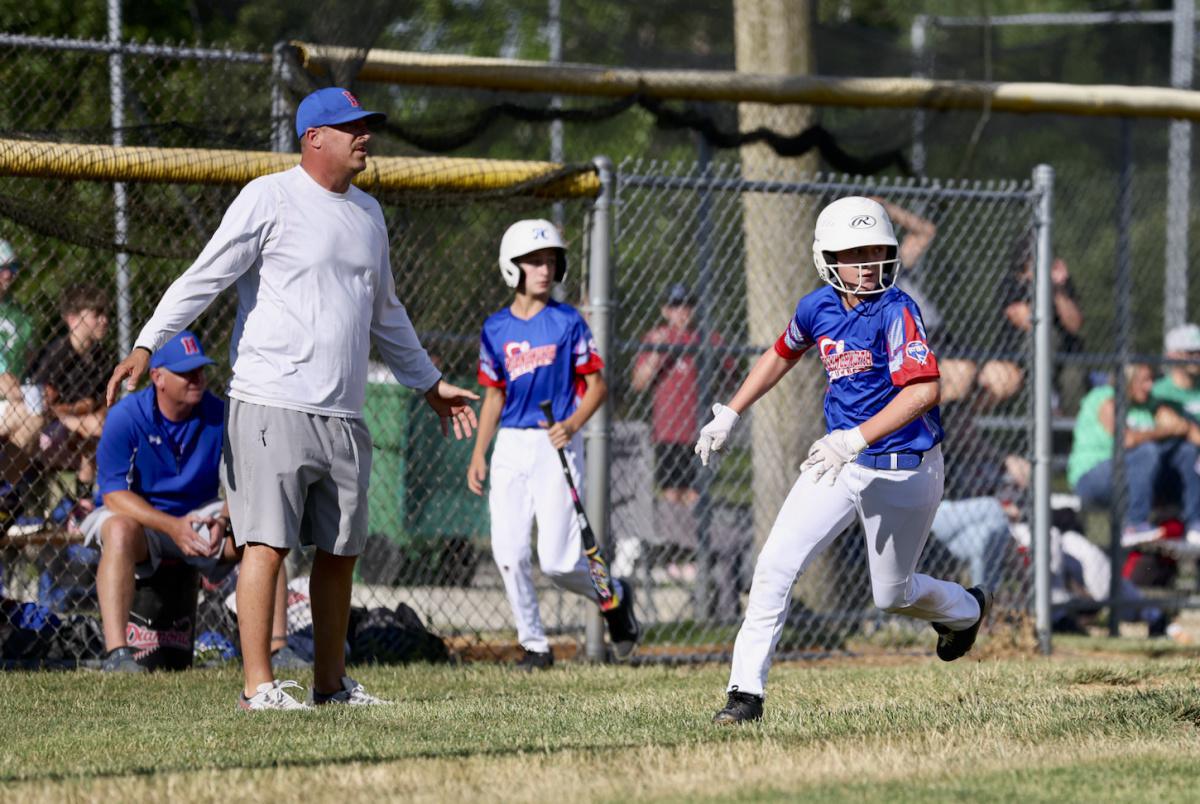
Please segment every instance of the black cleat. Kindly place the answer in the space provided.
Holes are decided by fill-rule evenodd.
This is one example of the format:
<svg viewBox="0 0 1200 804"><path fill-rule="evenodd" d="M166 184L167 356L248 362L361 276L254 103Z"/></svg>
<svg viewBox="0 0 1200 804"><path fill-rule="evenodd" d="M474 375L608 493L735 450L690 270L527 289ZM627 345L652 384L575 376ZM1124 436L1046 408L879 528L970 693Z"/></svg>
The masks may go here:
<svg viewBox="0 0 1200 804"><path fill-rule="evenodd" d="M941 624L933 623L933 628L939 634L936 650L938 657L944 661L949 662L960 658L970 651L976 640L979 630L987 615L992 603L992 590L979 587L973 587L967 590L979 603L980 615L978 619L973 625L961 630L952 630Z"/></svg>
<svg viewBox="0 0 1200 804"><path fill-rule="evenodd" d="M517 669L528 672L532 672L538 670L547 670L552 667L554 662L552 652L540 652L530 651L522 648L523 655L514 665Z"/></svg>
<svg viewBox="0 0 1200 804"><path fill-rule="evenodd" d="M729 691L726 706L713 716L713 723L719 725L730 725L761 720L763 712L763 697L748 693L739 692L736 687Z"/></svg>
<svg viewBox="0 0 1200 804"><path fill-rule="evenodd" d="M641 629L634 610L635 600L632 582L625 578L616 580L620 586L620 602L616 608L602 613L606 621L611 645L611 655L614 661L625 662L631 658L641 637Z"/></svg>

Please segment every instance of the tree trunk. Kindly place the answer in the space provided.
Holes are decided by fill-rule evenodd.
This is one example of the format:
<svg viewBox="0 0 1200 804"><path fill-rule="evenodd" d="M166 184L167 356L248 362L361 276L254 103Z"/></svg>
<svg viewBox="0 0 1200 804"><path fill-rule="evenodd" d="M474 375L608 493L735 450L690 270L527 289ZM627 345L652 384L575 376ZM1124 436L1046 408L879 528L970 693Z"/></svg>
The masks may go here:
<svg viewBox="0 0 1200 804"><path fill-rule="evenodd" d="M773 343L787 325L801 296L815 288L820 281L811 261L812 228L818 199L790 194L745 193L743 199L748 324L751 343L763 346ZM824 376L806 359L753 407L751 419L752 459L755 492L753 509L756 547L761 547L790 488L809 444L824 432L822 405ZM736 63L738 71L771 74L806 75L813 71L810 0L734 0ZM792 181L810 177L817 171L816 152L797 158L781 158L766 144L756 144L741 148L742 172L747 180ZM810 124L810 108L743 103L738 109L742 132L764 126L784 134L797 134ZM803 589L815 593L815 600L825 596L806 579ZM814 566L809 578L827 575Z"/></svg>

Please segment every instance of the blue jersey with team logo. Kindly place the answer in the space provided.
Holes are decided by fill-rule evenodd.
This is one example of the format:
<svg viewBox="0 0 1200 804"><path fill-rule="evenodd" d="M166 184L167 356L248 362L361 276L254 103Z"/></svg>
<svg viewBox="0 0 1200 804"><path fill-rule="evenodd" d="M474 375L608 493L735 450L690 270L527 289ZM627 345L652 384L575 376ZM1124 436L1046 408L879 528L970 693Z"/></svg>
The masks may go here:
<svg viewBox="0 0 1200 804"><path fill-rule="evenodd" d="M570 305L550 300L545 308L528 320L517 318L507 307L486 319L482 330L478 377L482 385L505 389L505 401L499 426L513 428L537 428L544 417L539 407L543 400L552 400L555 419L561 421L573 414L584 391L583 375L600 371L603 366L589 328L580 313Z"/></svg>
<svg viewBox="0 0 1200 804"><path fill-rule="evenodd" d="M824 406L828 431L857 427L883 409L899 392L900 388L913 382L940 377L936 358L929 346L918 307L911 297L894 287L875 298L867 297L852 309L846 309L838 292L828 285L801 298L790 325L774 345L777 353L788 359L797 359L810 348L816 348L829 380ZM941 442L943 435L939 410L936 406L922 416L869 446L866 453L922 452Z"/></svg>

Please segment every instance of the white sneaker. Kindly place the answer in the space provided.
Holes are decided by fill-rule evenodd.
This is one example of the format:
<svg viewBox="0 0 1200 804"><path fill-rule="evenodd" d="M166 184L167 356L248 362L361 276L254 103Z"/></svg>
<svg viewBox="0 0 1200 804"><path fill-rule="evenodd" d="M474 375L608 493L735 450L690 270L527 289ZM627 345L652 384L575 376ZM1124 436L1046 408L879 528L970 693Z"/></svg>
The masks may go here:
<svg viewBox="0 0 1200 804"><path fill-rule="evenodd" d="M239 693L239 708L245 711L309 709L308 705L292 697L283 690L292 688L302 689L301 685L291 680L277 681L263 683L256 688L256 694L248 699L243 693Z"/></svg>
<svg viewBox="0 0 1200 804"><path fill-rule="evenodd" d="M327 695L316 692L315 687L310 690L308 701L313 706L328 704L373 705L389 705L393 702L378 698L366 692L363 686L348 676L342 676L341 681L342 689L337 692Z"/></svg>
<svg viewBox="0 0 1200 804"><path fill-rule="evenodd" d="M1158 541L1163 536L1163 529L1145 524L1139 525L1129 525L1124 528L1121 538L1121 546L1127 549L1134 548Z"/></svg>

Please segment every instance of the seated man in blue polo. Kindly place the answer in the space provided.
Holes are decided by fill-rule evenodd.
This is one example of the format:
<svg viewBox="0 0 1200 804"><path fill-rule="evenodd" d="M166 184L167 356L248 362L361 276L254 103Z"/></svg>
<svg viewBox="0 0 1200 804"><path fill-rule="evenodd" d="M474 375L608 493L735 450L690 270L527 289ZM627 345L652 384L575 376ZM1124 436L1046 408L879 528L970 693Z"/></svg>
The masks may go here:
<svg viewBox="0 0 1200 804"><path fill-rule="evenodd" d="M88 542L103 547L97 575L97 589L107 652L103 665L104 670L142 672L135 649L128 645L127 626L135 589L135 579L152 576L164 558L183 560L213 581L225 578L242 555L229 530L228 508L219 497L219 471L224 433L224 402L207 390L206 368L211 364L195 334L183 330L150 358L149 386L127 396L110 409L97 450L97 507L80 526ZM286 646L286 576L281 570L277 584L272 646L277 660L293 663L299 660Z"/></svg>

